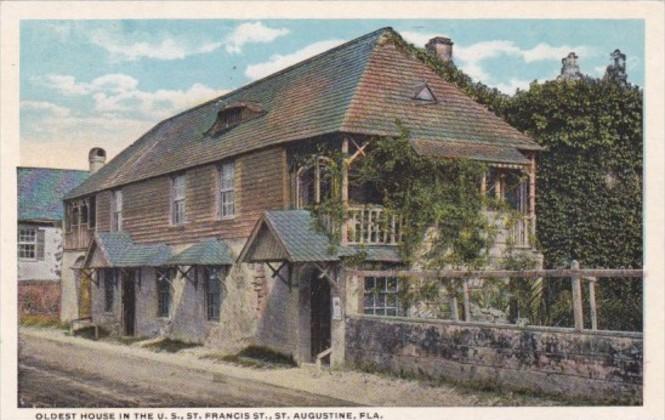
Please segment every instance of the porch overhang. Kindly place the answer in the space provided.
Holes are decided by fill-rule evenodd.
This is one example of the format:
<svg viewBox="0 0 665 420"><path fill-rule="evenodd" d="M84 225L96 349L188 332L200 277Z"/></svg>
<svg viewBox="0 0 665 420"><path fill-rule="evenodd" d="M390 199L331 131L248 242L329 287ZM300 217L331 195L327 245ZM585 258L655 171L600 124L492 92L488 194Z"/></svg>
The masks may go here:
<svg viewBox="0 0 665 420"><path fill-rule="evenodd" d="M87 251L83 267L95 269L106 268L122 268L159 267L164 265L171 256L171 248L165 244L136 244L128 233L124 232L96 232Z"/></svg>
<svg viewBox="0 0 665 420"><path fill-rule="evenodd" d="M503 145L497 145L482 143L440 141L434 140L427 140L411 139L410 143L417 154L424 156L428 156L442 158L462 158L490 163L506 167L524 167L530 163L528 157L523 154L517 146Z"/></svg>

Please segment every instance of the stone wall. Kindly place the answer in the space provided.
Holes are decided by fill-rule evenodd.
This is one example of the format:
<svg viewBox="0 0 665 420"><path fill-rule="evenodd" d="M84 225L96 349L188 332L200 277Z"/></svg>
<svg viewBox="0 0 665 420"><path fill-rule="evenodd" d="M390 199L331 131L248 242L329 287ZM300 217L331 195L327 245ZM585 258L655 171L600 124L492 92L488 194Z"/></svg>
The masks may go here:
<svg viewBox="0 0 665 420"><path fill-rule="evenodd" d="M61 290L59 281L41 280L26 280L18 282L18 299L19 315L43 315L56 318L59 318L60 308Z"/></svg>
<svg viewBox="0 0 665 420"><path fill-rule="evenodd" d="M643 370L643 341L640 333L592 332L577 333L566 329L542 328L521 328L475 323L459 323L448 321L424 321L401 318L383 318L372 316L348 316L346 322L345 347L347 365L358 368L406 373L463 382L494 385L519 390L536 391L570 397L633 402L641 401Z"/></svg>
<svg viewBox="0 0 665 420"><path fill-rule="evenodd" d="M84 256L84 252L80 251L65 251L63 255L61 273L61 304L60 317L61 321L66 322L79 318L78 295L79 286L76 272L70 268L75 264L78 258Z"/></svg>

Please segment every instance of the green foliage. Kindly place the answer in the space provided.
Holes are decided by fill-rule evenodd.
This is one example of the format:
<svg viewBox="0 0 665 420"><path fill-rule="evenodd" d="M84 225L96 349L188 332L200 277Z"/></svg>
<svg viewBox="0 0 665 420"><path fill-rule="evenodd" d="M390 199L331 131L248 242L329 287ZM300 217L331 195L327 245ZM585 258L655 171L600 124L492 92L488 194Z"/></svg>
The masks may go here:
<svg viewBox="0 0 665 420"><path fill-rule="evenodd" d="M358 162L356 182L371 184L383 197L383 203L388 215L394 214L402 216L402 239L400 246L402 258L409 264L414 263L416 259L423 260L427 268L435 269L447 267L466 268L477 268L486 264L488 251L494 242L493 227L483 212L484 200L479 190L480 180L486 169L484 164L463 159L438 159L418 155L409 144L407 130L401 129L401 134L398 138L378 139L372 142L364 158ZM429 243L423 248L424 240Z"/></svg>
<svg viewBox="0 0 665 420"><path fill-rule="evenodd" d="M548 266L565 266L575 259L584 267L642 267L642 91L635 87L625 87L612 82L590 79L573 82L552 81L541 84L532 84L528 91L517 93L506 108L508 123L528 133L547 149L538 156L537 212L538 216L537 233Z"/></svg>

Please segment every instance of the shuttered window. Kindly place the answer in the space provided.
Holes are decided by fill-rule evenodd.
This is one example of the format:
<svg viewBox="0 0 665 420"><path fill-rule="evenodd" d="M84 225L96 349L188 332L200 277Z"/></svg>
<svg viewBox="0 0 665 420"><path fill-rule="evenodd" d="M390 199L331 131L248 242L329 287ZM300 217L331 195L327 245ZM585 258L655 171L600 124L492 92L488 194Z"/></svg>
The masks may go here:
<svg viewBox="0 0 665 420"><path fill-rule="evenodd" d="M221 166L220 171L220 213L222 218L232 218L235 214L235 196L234 192L235 174L234 164L233 162L227 163Z"/></svg>
<svg viewBox="0 0 665 420"><path fill-rule="evenodd" d="M186 187L186 179L184 175L173 177L172 182L172 224L177 225L185 223Z"/></svg>

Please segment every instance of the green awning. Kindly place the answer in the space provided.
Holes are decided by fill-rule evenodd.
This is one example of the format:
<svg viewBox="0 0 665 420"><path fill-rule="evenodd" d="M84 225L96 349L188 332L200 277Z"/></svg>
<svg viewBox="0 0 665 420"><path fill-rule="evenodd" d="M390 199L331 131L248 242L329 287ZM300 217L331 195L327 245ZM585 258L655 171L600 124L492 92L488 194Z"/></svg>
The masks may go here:
<svg viewBox="0 0 665 420"><path fill-rule="evenodd" d="M164 265L177 266L213 266L232 265L234 261L229 248L224 241L215 239L209 239L193 245L170 258Z"/></svg>

